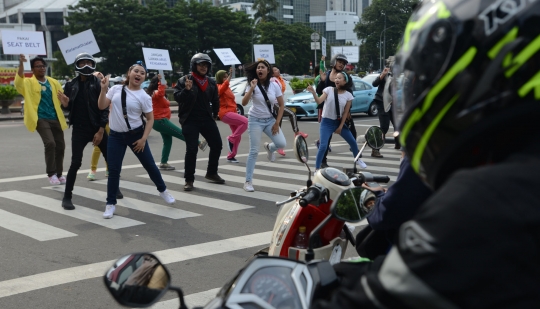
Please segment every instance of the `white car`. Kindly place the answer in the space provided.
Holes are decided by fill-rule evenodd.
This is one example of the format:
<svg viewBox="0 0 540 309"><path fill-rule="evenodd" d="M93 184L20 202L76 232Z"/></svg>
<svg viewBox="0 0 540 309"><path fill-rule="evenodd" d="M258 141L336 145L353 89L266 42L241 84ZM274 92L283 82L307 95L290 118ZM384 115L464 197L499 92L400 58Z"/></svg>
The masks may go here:
<svg viewBox="0 0 540 309"><path fill-rule="evenodd" d="M231 84L230 88L235 96L235 100L237 105L237 110L238 114L247 116L252 104L252 100L250 100L246 106L242 106L242 99L244 95L247 84L247 78L244 77L243 81L239 82L234 86ZM284 102L286 102L288 97L294 95L293 91L288 81L285 81L286 85L286 89L284 95ZM231 82L232 84L232 79Z"/></svg>

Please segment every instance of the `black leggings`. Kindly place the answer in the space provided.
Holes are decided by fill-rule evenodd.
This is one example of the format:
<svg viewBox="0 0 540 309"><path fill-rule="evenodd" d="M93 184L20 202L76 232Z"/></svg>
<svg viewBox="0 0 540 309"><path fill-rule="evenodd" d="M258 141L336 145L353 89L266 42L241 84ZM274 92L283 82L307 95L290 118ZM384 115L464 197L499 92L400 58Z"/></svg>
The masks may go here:
<svg viewBox="0 0 540 309"><path fill-rule="evenodd" d="M290 124L291 122L292 129L295 133L299 132L299 128L298 127L296 114L293 111L286 107L284 107L284 111L283 116L280 122L279 126L281 127L283 117L287 115L289 118Z"/></svg>

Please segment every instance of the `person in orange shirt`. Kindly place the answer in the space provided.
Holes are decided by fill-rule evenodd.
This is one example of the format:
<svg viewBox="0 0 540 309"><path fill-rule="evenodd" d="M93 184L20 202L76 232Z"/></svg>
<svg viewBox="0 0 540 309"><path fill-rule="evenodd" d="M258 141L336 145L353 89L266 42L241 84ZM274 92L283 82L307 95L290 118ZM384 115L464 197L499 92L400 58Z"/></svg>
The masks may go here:
<svg viewBox="0 0 540 309"><path fill-rule="evenodd" d="M305 138L307 138L308 134L299 131L296 115L294 112L286 107L284 107L284 116L287 115L291 124L292 128L296 135L301 135ZM281 88L283 95L286 90L286 84L285 80L281 77L279 68L274 65L273 68L273 76L271 79L272 82L276 82ZM285 151L282 149L278 149L277 151L280 155L285 156ZM280 126L281 128L281 121Z"/></svg>
<svg viewBox="0 0 540 309"><path fill-rule="evenodd" d="M215 76L218 87L218 92L220 103L220 107L218 115L221 121L229 125L233 133L227 137L228 141L229 150L227 158L227 161L233 163L239 163L239 161L235 158L241 139L242 134L248 129L248 122L247 118L237 113L235 97L230 88L230 80L232 76L232 66L228 74L225 70L218 71Z"/></svg>
<svg viewBox="0 0 540 309"><path fill-rule="evenodd" d="M154 123L152 128L161 134L164 144L162 150L162 154L159 169L164 170L173 170L176 168L168 164L168 160L172 145L172 138L175 137L185 142L185 139L182 133L182 129L173 124L170 120L171 115L170 104L169 100L166 97L165 90L167 86L161 84L161 75L159 74L153 77L147 89L147 93L152 97L152 101L154 116ZM207 148L207 144L206 140L197 142L199 147L203 152Z"/></svg>

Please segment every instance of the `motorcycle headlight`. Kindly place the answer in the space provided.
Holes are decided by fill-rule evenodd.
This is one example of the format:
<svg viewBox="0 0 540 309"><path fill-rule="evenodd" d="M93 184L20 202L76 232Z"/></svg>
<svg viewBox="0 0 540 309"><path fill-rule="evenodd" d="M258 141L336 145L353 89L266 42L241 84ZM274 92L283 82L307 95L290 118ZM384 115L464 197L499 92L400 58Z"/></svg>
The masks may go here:
<svg viewBox="0 0 540 309"><path fill-rule="evenodd" d="M299 206L297 202L294 207L292 207L286 215L283 221L283 222L278 230L278 232L275 237L274 241L276 244L276 246L280 246L286 231L288 229L289 225L293 220L295 214L297 210L297 206L298 208Z"/></svg>

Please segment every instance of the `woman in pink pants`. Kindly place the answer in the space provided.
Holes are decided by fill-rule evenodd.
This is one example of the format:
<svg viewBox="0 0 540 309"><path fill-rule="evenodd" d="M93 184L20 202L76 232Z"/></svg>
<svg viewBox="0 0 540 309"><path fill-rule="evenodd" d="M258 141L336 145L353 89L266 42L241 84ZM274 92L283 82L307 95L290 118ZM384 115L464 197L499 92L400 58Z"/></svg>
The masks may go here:
<svg viewBox="0 0 540 309"><path fill-rule="evenodd" d="M241 139L242 134L247 130L248 124L247 118L238 114L234 95L229 86L230 84L231 74L223 70L219 70L216 74L215 78L218 85L218 92L220 103L220 109L218 114L221 121L229 125L233 133L227 137L229 150L227 158L227 161L233 163L239 163L239 161L235 158Z"/></svg>

